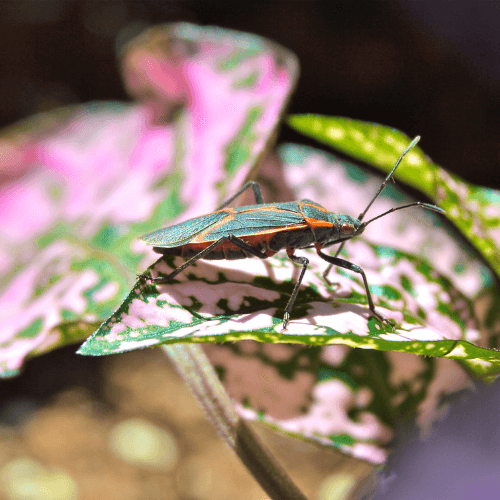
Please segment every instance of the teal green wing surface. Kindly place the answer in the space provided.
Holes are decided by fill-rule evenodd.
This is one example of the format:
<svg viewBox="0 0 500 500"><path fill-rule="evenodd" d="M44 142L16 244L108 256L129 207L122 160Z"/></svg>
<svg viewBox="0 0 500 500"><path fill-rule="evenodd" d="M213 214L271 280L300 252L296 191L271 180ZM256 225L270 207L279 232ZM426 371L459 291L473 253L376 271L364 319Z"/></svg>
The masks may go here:
<svg viewBox="0 0 500 500"><path fill-rule="evenodd" d="M153 246L169 248L185 245L190 243L194 237L213 226L220 224L234 209L227 209L201 216L182 222L173 226L167 227L145 235L141 237L141 240Z"/></svg>
<svg viewBox="0 0 500 500"><path fill-rule="evenodd" d="M224 236L231 234L239 237L246 236L257 236L264 232L281 230L305 223L304 219L300 212L297 202L247 206L246 207L230 208L218 211L188 220L184 222L147 234L140 238L145 242L155 247L171 248L196 243L215 241Z"/></svg>
<svg viewBox="0 0 500 500"><path fill-rule="evenodd" d="M251 236L257 236L264 233L283 230L285 228L292 228L305 222L304 218L295 202L290 203L270 204L266 205L241 207L234 209L232 216L227 218L223 225L217 225L206 231L206 241L214 241L228 234L232 234L238 237Z"/></svg>

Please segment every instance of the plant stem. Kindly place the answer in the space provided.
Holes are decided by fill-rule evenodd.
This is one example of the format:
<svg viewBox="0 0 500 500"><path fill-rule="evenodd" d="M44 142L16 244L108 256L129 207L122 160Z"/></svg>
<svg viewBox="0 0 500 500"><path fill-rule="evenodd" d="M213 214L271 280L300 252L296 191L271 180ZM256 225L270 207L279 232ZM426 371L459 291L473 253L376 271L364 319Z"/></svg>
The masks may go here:
<svg viewBox="0 0 500 500"><path fill-rule="evenodd" d="M162 347L204 410L208 418L219 434L238 456L272 500L307 500L274 457L244 420L238 416L228 395L201 347L193 344L169 344Z"/></svg>

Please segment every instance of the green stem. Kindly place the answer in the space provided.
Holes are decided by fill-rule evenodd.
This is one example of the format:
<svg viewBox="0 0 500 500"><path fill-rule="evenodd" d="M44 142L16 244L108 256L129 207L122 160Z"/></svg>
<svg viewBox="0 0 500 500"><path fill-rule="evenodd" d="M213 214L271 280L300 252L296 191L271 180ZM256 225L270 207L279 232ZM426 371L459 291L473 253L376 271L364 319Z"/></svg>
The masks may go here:
<svg viewBox="0 0 500 500"><path fill-rule="evenodd" d="M238 416L231 401L204 352L200 346L191 344L169 344L162 347L204 410L208 418L219 434L235 452L272 500L307 500L273 456L244 420Z"/></svg>

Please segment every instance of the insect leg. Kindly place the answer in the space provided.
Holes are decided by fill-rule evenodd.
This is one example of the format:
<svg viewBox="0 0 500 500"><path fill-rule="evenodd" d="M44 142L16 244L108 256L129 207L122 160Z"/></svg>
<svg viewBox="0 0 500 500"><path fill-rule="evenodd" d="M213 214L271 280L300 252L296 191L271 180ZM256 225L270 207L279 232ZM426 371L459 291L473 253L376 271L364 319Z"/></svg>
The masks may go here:
<svg viewBox="0 0 500 500"><path fill-rule="evenodd" d="M300 286L309 263L308 259L304 257L299 257L292 254L288 254L288 257L295 263L302 265L302 269L298 279L296 283L291 296L287 304L285 309L283 329L282 331L286 331L288 324L290 320L290 313L293 307L295 301L297 297Z"/></svg>
<svg viewBox="0 0 500 500"><path fill-rule="evenodd" d="M269 257L268 255L256 249L239 238L231 234L227 236L227 241L229 241L243 250L250 254L259 258L264 259Z"/></svg>
<svg viewBox="0 0 500 500"><path fill-rule="evenodd" d="M343 259L338 258L330 256L324 253L317 249L317 252L320 257L331 264L357 273L361 275L363 280L367 298L370 310L374 316L382 322L392 324L392 322L376 312L372 298L369 288L366 276L362 268Z"/></svg>
<svg viewBox="0 0 500 500"><path fill-rule="evenodd" d="M239 238L230 233L229 235L221 237L220 239L214 242L187 261L167 276L163 277L151 278L146 275L138 275L139 278L158 284L167 283L185 269L190 266L213 250L222 243L228 241L250 254L262 259L268 258L268 255L254 248Z"/></svg>
<svg viewBox="0 0 500 500"><path fill-rule="evenodd" d="M328 276L328 275L331 270L333 266L333 265L331 262L329 265L323 273L323 277L328 284L329 285L333 284L329 281ZM341 243L341 244L337 250L334 257L338 257L338 256L342 250L346 242L345 241Z"/></svg>
<svg viewBox="0 0 500 500"><path fill-rule="evenodd" d="M215 210L219 210L227 206L234 200L239 196L245 192L248 188L252 187L255 196L256 204L264 204L263 198L259 184L253 181L250 181L243 186L237 193L228 199Z"/></svg>

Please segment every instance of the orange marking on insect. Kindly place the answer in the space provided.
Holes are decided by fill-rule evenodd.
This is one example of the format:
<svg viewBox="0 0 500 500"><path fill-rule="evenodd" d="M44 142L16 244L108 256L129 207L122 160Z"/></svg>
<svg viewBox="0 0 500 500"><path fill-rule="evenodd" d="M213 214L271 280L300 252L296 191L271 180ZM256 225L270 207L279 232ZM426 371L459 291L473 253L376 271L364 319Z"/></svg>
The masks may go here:
<svg viewBox="0 0 500 500"><path fill-rule="evenodd" d="M292 229L303 229L308 227L307 224L297 224L293 226L286 226L281 228L265 230L257 234L254 234L238 237L252 247L256 247L259 245L265 245L271 240L273 236L280 232L290 231ZM198 252L203 250L213 243L216 240L212 239L205 241L198 241L193 240L187 244L181 245L187 249ZM213 251L227 250L240 251L241 249L229 241L225 241L218 245ZM266 255L270 256L274 255L277 251L265 250ZM203 233L202 233L195 238L198 240Z"/></svg>
<svg viewBox="0 0 500 500"><path fill-rule="evenodd" d="M239 213L256 212L260 211L264 211L268 212L271 211L282 212L286 212L290 210L288 210L277 207L276 207L271 204L271 205L254 206L250 206L245 210L239 210Z"/></svg>
<svg viewBox="0 0 500 500"><path fill-rule="evenodd" d="M196 243L204 243L206 240L206 235L213 231L215 231L229 222L229 221L234 220L234 213L229 212L224 218L217 222L211 225L205 230L201 232L197 235L193 237L189 244ZM212 242L214 241L212 238Z"/></svg>
<svg viewBox="0 0 500 500"><path fill-rule="evenodd" d="M312 203L307 202L305 203L299 203L300 208L301 207L305 206L309 206L314 208L319 211L321 211L325 213L330 213L328 210L321 206L311 202Z"/></svg>
<svg viewBox="0 0 500 500"><path fill-rule="evenodd" d="M307 222L308 226L313 228L320 227L333 227L333 223L326 221L311 218L305 217L305 221Z"/></svg>
<svg viewBox="0 0 500 500"><path fill-rule="evenodd" d="M252 234L237 236L250 245L253 246L269 241L273 236L280 232L304 229L309 226L306 224L296 224L292 226L285 226L278 228L271 228L255 233L255 230ZM183 245L192 249L198 247L202 250L217 240L212 237L206 238L206 233L208 233L227 222L227 217L222 220L208 229L200 233L188 243ZM223 242L215 249L219 249L223 247L231 248L235 247L229 242Z"/></svg>

